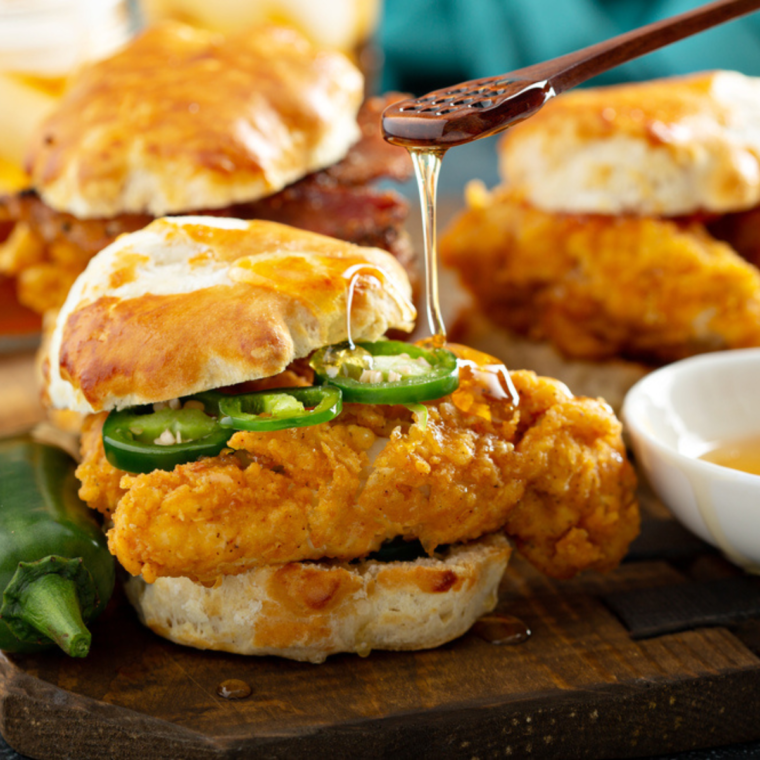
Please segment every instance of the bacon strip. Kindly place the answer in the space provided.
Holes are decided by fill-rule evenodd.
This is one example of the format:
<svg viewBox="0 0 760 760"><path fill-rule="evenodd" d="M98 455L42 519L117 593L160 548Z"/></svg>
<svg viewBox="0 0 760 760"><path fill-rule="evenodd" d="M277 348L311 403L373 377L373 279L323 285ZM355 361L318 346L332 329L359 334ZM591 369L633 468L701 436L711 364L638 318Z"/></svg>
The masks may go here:
<svg viewBox="0 0 760 760"><path fill-rule="evenodd" d="M224 214L245 219L261 219L291 225L358 244L386 248L397 238L408 211L406 201L393 191L380 191L365 187L347 187L323 181L318 176L298 183L275 195L250 204L243 204L225 210Z"/></svg>
<svg viewBox="0 0 760 760"><path fill-rule="evenodd" d="M746 211L730 213L710 221L706 226L711 235L728 244L740 255L755 266L760 267L760 208L754 208Z"/></svg>
<svg viewBox="0 0 760 760"><path fill-rule="evenodd" d="M0 215L28 225L49 245L59 241L66 241L81 251L89 259L122 234L141 229L152 221L153 216L141 214L125 214L109 219L91 219L83 220L67 213L57 211L46 205L34 190L27 190L17 195L0 198Z"/></svg>

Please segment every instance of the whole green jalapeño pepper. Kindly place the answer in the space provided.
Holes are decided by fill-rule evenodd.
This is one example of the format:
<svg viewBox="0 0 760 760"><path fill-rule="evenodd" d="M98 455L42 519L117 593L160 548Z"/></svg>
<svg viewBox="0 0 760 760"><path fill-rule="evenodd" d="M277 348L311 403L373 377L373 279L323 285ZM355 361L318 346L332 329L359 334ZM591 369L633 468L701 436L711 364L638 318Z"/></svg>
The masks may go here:
<svg viewBox="0 0 760 760"><path fill-rule="evenodd" d="M111 595L114 583L114 560L108 550L106 539L92 512L78 497L74 463L66 453L57 448L34 442L28 438L0 439L0 588L4 596L0 614L0 649L15 652L32 653L57 644L70 656L85 656L89 650L91 636L85 625L102 611Z"/></svg>
<svg viewBox="0 0 760 760"><path fill-rule="evenodd" d="M310 363L319 381L340 388L344 402L374 404L410 404L437 399L456 391L459 383L457 357L447 349L428 349L398 341L358 342L353 350L347 343L326 347L316 352Z"/></svg>

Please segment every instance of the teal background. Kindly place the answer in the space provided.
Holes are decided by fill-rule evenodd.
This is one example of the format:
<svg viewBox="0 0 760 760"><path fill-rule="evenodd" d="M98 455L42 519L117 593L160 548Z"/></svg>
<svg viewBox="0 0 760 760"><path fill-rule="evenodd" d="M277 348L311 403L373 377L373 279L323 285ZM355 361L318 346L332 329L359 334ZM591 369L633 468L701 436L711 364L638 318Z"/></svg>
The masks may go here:
<svg viewBox="0 0 760 760"><path fill-rule="evenodd" d="M400 89L417 95L468 79L496 75L585 47L641 25L689 10L702 4L693 0L386 0L379 38L385 54L382 90ZM593 83L600 84L639 80L715 68L734 69L750 75L760 75L760 13L756 12L655 52L598 77Z"/></svg>

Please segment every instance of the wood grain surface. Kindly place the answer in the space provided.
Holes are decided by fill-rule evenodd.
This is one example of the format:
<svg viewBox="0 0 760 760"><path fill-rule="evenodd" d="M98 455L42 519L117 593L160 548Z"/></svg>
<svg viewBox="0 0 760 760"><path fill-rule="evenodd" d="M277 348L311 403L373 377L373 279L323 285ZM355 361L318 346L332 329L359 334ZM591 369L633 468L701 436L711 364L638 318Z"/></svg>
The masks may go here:
<svg viewBox="0 0 760 760"><path fill-rule="evenodd" d="M27 351L22 353L0 354L0 389L2 393L2 404L0 404L0 435L8 435L28 429L41 420L44 415L39 403L34 363L34 351Z"/></svg>
<svg viewBox="0 0 760 760"><path fill-rule="evenodd" d="M524 620L533 632L527 643L495 647L472 633L436 650L413 653L372 653L369 657L335 656L318 666L270 658L251 658L178 647L142 628L119 590L104 615L92 625L93 649L84 661L53 652L38 656L0 656L0 731L12 747L33 758L302 758L564 758L637 757L760 739L760 627L754 619L733 627L701 628L635 641L602 598L623 591L744 577L741 572L697 542L685 540L682 547L638 547L632 560L606 576L590 575L568 582L551 582L518 557L512 562L503 583L500 609ZM27 386L32 356L0 359L1 386L19 388L14 410L33 419L40 414L33 386ZM674 527L666 510L644 490L642 496L650 537ZM233 701L217 696L218 684L232 678L244 680L253 689L249 698Z"/></svg>

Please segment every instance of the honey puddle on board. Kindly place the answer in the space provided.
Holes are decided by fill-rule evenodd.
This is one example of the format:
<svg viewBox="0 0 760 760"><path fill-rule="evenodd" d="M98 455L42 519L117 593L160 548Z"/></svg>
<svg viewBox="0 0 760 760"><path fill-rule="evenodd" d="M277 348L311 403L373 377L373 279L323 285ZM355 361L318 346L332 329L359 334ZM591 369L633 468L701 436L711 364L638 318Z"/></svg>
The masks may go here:
<svg viewBox="0 0 760 760"><path fill-rule="evenodd" d="M251 687L244 681L237 679L228 679L218 685L216 692L220 697L227 699L244 699L251 695L252 691Z"/></svg>
<svg viewBox="0 0 760 760"><path fill-rule="evenodd" d="M760 433L752 436L722 441L716 444L708 451L702 454L699 458L709 462L755 475L760 475Z"/></svg>
<svg viewBox="0 0 760 760"><path fill-rule="evenodd" d="M482 616L472 627L472 631L486 641L496 645L512 645L522 643L531 636L531 631L524 621L511 615L495 613Z"/></svg>

